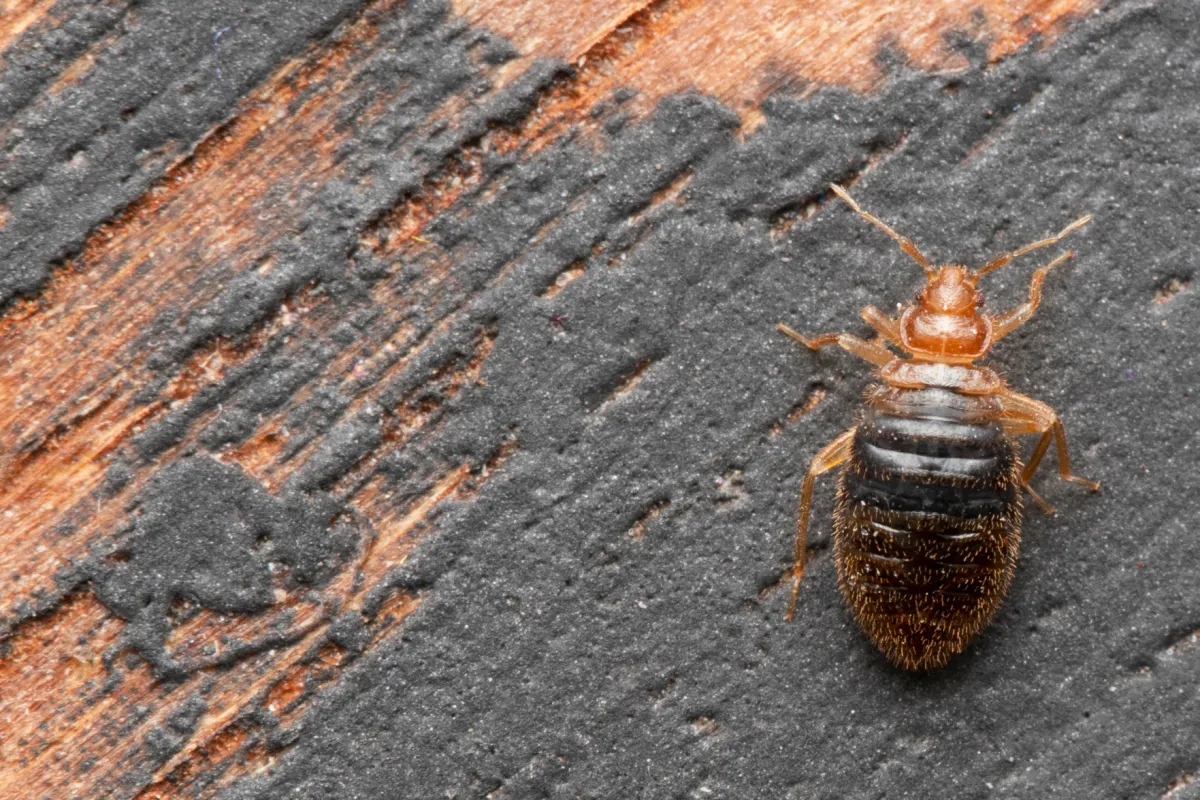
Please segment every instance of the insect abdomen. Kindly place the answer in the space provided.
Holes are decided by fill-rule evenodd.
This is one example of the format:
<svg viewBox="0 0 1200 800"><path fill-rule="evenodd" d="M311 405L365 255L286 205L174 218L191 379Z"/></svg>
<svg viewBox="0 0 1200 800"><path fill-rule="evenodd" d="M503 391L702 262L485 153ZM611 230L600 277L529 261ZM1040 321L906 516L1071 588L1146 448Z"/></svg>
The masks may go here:
<svg viewBox="0 0 1200 800"><path fill-rule="evenodd" d="M841 589L860 627L896 665L922 670L941 667L990 621L1002 601L1012 577L1019 546L1020 502L1020 464L1013 441L1003 433L993 399L959 394L943 389L899 389L887 387L874 392L855 431L852 456L841 473L835 517L835 556Z"/></svg>

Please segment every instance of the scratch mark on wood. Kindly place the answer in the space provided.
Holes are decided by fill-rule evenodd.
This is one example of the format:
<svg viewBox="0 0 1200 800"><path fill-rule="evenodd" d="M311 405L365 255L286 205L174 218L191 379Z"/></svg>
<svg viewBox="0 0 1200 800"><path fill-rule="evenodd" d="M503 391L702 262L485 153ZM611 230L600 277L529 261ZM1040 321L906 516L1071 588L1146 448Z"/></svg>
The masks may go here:
<svg viewBox="0 0 1200 800"><path fill-rule="evenodd" d="M596 409L596 413L601 414L614 403L635 390L643 381L648 370L656 363L658 359L647 358L638 362L631 371L624 375Z"/></svg>
<svg viewBox="0 0 1200 800"><path fill-rule="evenodd" d="M804 399L793 406L784 419L776 423L771 429L771 437L777 436L789 426L808 414L812 413L827 395L824 386L818 383L811 386Z"/></svg>
<svg viewBox="0 0 1200 800"><path fill-rule="evenodd" d="M670 503L668 499L664 498L653 503L641 514L632 527L629 532L629 537L636 541L642 540L646 534L647 527L669 507Z"/></svg>

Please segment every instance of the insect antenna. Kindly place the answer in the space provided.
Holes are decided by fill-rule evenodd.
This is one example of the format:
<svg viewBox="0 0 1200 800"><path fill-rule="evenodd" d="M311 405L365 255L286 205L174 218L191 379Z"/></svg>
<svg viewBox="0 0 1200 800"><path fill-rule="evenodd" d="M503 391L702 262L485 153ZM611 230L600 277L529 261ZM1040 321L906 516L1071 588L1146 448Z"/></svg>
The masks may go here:
<svg viewBox="0 0 1200 800"><path fill-rule="evenodd" d="M1085 225L1093 219L1093 214L1088 214L1075 220L1056 235L1028 244L1016 250L1002 254L992 259L969 276L969 282L973 286L977 283L978 279L987 274L1008 265L1012 260L1031 251L1054 244L1072 232Z"/></svg>
<svg viewBox="0 0 1200 800"><path fill-rule="evenodd" d="M856 201L840 186L832 183L829 188L836 194L864 219L881 229L898 243L902 250L914 259L922 268L927 280L931 280L937 276L937 269L930 264L928 260L911 240L899 234L880 219L862 209Z"/></svg>

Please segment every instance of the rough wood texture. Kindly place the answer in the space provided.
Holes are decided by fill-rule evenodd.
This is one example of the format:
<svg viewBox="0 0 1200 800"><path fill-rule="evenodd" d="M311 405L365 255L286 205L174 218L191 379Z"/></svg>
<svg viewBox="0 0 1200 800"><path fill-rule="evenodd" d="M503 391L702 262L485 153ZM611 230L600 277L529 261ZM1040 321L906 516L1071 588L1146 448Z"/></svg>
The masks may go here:
<svg viewBox="0 0 1200 800"><path fill-rule="evenodd" d="M1072 589L1033 569L981 655L934 688L899 684L854 641L818 565L798 625L783 629L776 582L787 560L798 475L862 384L769 338L776 317L799 314L810 331L847 324L854 305L901 295L912 284L887 247L821 213L828 181L879 183L864 198L938 256L967 258L1054 230L1074 212L1097 211L1093 267L1053 282L1081 299L1011 354L1011 371L1066 409L1083 465L1110 464L1119 504L1140 490L1115 476L1165 447L1184 412L1184 377L1124 391L1121 381L1195 371L1192 323L1191 271L1166 243L1194 228L1186 216L1136 229L1115 196L1142 208L1193 207L1188 127L1192 70L1164 82L1177 96L1157 106L1153 64L1192 65L1195 45L1171 37L1193 21L1181 4L1152 12L1083 0L952 2L407 2L169 4L62 0L0 4L0 295L0 510L0 797L426 796L610 796L824 796L889 741L902 767L843 797L905 791L944 797L927 782L953 775L1007 782L1016 797L1071 769L1082 796L1116 777L1080 762L1087 744L1147 701L1138 670L1185 674L1196 603L1095 620L1088 580L1133 602L1148 596L1125 571L1147 551L1160 558L1156 598L1176 596L1196 555L1170 534L1191 509L1164 507L1152 542L1113 506L1055 498L1074 522L1045 521L1045 539L1074 543L1103 524L1113 544L1088 562L1066 543L1028 556L1046 572L1074 556ZM898 732L864 708L863 746L841 760L811 736L838 740L859 691L829 680L844 662L885 708L979 707L981 687L1023 670L1021 609L1032 607L1062 639L1043 680L1121 699L1072 734L1079 750L1055 751L1068 723L1046 714L1013 746L1034 777L981 758L974 732L944 744L920 725ZM1139 303L1122 335L1151 343L1126 367L1116 340L1086 366L1073 366L1111 322L1088 310L1131 297ZM1189 762L1160 757L1124 785L1162 789L1200 757L1182 744ZM1153 423L1128 413L1149 391L1164 411ZM1007 682L997 694L1020 711L1033 701ZM950 764L931 777L914 765L929 751ZM782 745L798 753L795 765L767 766ZM1002 714L996 739L1017 730Z"/></svg>
<svg viewBox="0 0 1200 800"><path fill-rule="evenodd" d="M747 3L740 0L595 0L549 7L535 0L454 0L453 9L464 18L508 38L525 57L558 57L583 69L596 57L607 63L601 72L613 85L639 90L648 108L660 97L687 90L698 90L718 98L741 113L753 115L764 96L783 88L811 91L822 86L841 85L867 92L883 78L880 61L884 47L892 49L891 56L928 71L964 69L967 58L951 42L975 41L985 48L989 61L1005 57L1033 38L1055 33L1062 24L1097 5L1086 0L990 0L966 3L955 0L837 0L833 2L781 0Z"/></svg>

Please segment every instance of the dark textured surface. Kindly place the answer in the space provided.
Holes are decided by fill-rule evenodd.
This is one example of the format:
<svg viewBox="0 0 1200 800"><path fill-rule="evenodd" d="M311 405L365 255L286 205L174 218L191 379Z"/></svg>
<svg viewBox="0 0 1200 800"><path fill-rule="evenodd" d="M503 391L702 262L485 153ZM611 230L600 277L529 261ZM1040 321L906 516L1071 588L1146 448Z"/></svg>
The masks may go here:
<svg viewBox="0 0 1200 800"><path fill-rule="evenodd" d="M1159 305L1154 294L1168 277L1190 277L1195 218L1198 69L1194 12L1186 3L1115 4L1045 53L1031 49L993 69L942 79L900 76L876 98L824 91L805 101L773 99L764 126L738 145L729 113L698 97L667 101L652 119L614 132L601 153L563 142L511 173L504 189L434 236L473 253L456 269L494 275L510 252L527 246L510 277L474 301L499 330L482 391L467 397L432 448L470 450L508 426L517 429L521 449L472 505L447 508L408 569L430 596L401 633L362 659L311 719L273 777L241 787L233 796L580 797L1155 797L1200 759L1194 652L1174 645L1200 625L1195 519L1192 389L1196 379L1196 296L1186 291ZM1105 483L1095 497L1045 476L1037 482L1061 513L1027 520L1025 550L1009 600L992 627L944 672L922 678L895 672L854 631L838 601L830 560L821 552L809 570L795 625L782 623L784 592L768 592L789 561L795 497L806 460L849 422L868 375L846 356L801 353L771 329L780 317L808 332L858 329L856 307L906 298L920 277L888 241L836 205L772 238L772 223L883 148L888 153L855 193L938 259L972 262L1053 231L1087 210L1097 221L1072 242L1079 259L1051 277L1041 314L995 353L1013 384L1064 413L1079 472ZM639 230L626 222L668 174L696 171L680 207L657 208ZM989 279L989 303L1002 308L1018 301L1032 265L1029 260ZM816 380L830 391L816 412L773 437L770 430ZM573 197L574 212L532 247L528 213ZM535 298L552 276L580 257L589 270L551 301ZM652 361L636 389L605 404L605 394L641 361ZM816 545L827 543L830 486L818 490ZM666 498L670 503L637 540L628 535L638 515Z"/></svg>
<svg viewBox="0 0 1200 800"><path fill-rule="evenodd" d="M101 601L130 623L125 632L126 645L134 647L165 677L176 678L200 668L198 664L179 663L168 655L165 647L173 604L185 600L224 614L246 614L267 610L275 601L275 589L296 583L319 584L328 581L358 543L351 525L331 523L344 511L329 495L291 493L277 499L266 493L258 483L238 469L201 455L174 463L157 476L134 511L135 524L120 549L99 562L89 576ZM230 663L240 656L236 646L208 663Z"/></svg>
<svg viewBox="0 0 1200 800"><path fill-rule="evenodd" d="M599 139L562 139L532 155L489 155L483 183L424 231L443 257L397 265L358 242L363 230L491 125L517 122L564 67L546 62L448 127L424 123L446 98L479 87L486 67L512 54L456 23L438 3L415 2L400 11L368 76L392 104L347 147L345 179L325 185L302 229L278 243L278 269L236 278L213 303L147 333L156 369L169 376L204 341L253 329L300 287L319 286L345 321L326 338L300 333L261 353L146 430L110 478L115 488L157 458L219 403L190 465L166 469L143 500L149 513L124 540L131 557L97 585L154 660L167 598L183 591L213 610L252 610L268 585L253 557L231 558L266 526L270 541L301 548L327 491L380 442L380 420L445 365L466 361L477 338L495 336L477 385L446 400L440 427L377 465L398 504L427 490L447 464L483 465L512 438L518 449L472 500L444 502L415 554L388 582L423 597L402 628L363 654L310 712L267 774L228 790L228 797L440 797L1153 798L1200 765L1200 716L1193 631L1200 627L1193 388L1199 371L1196 292L1157 297L1170 279L1192 280L1200 194L1200 65L1196 9L1177 2L1113 2L1046 50L1030 47L1002 63L935 78L903 70L871 98L834 90L768 100L764 125L740 140L734 113L699 95L668 98L647 121L628 121L613 102ZM811 561L793 625L782 622L798 489L809 459L851 421L870 372L844 353L809 354L772 331L780 318L806 333L865 330L855 311L868 301L886 309L920 286L919 271L883 236L822 195L828 182L858 176L855 197L939 259L976 264L1093 211L1097 220L1069 242L1079 258L1051 274L1039 315L994 353L1011 384L1063 413L1077 473L1103 482L1099 496L1057 481L1049 468L1035 483L1060 513L1027 515L1022 559L1008 599L992 627L944 671L926 677L898 673L857 633L839 602L829 550L832 479L818 485ZM10 147L0 177L10 214L0 237L3 294L35 290L92 227L135 198L164 166L138 157L166 144L183 152L276 63L353 9L354 4L257 4L238 37L219 3L197 10L146 2L138 24L161 20L71 100L96 117L57 127L54 109L25 108L38 71L0 74ZM414 303L407 320L430 344L370 402L355 405L365 386L321 383L288 416L295 447L321 442L277 497L266 497L245 476L206 460L247 437L259 412L273 410L352 343L387 341L399 324L381 313L379 297ZM990 308L1019 303L1036 256L985 279ZM341 534L289 560L314 584L341 555ZM201 697L184 705L159 745L166 760L205 708ZM172 63L211 61L213 82L172 90ZM182 505L251 516L218 530L197 516L164 523ZM815 411L788 424L789 413L817 383L828 393ZM562 271L579 262L587 271L551 298L540 296ZM655 197L690 173L679 203ZM421 282L437 267L447 274L434 288ZM119 24L98 10L88 25Z"/></svg>
<svg viewBox="0 0 1200 800"><path fill-rule="evenodd" d="M36 290L47 280L52 266L78 251L87 232L142 194L170 163L191 150L197 140L230 112L236 102L282 60L298 54L307 42L325 33L361 5L361 0L308 3L277 0L247 4L223 0L200 3L64 0L56 4L51 18L26 30L13 49L18 55L0 68L0 119L3 123L3 146L0 150L0 195L11 217L0 232L0 255L6 266L0 274L0 300ZM101 47L92 68L68 86L52 87L53 78L98 37L103 44L120 37L119 47Z"/></svg>

